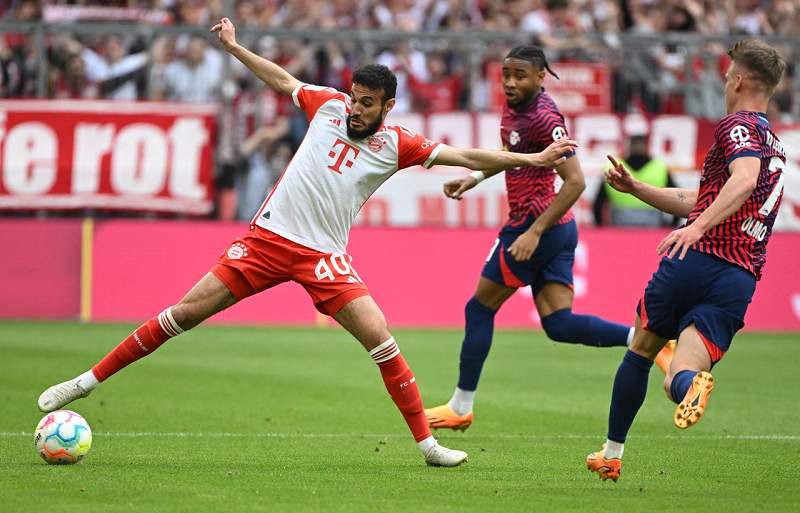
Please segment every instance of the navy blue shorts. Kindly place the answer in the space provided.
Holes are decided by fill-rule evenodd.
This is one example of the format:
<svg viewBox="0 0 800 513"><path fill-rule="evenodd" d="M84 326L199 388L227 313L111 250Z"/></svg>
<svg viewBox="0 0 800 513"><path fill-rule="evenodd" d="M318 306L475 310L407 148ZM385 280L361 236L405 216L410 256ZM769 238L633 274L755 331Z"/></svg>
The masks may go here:
<svg viewBox="0 0 800 513"><path fill-rule="evenodd" d="M531 285L534 296L539 293L547 281L553 281L561 283L573 288L573 266L578 239L577 225L574 220L566 224L553 226L543 232L538 245L529 261L517 262L507 250L516 239L527 230L527 227L505 227L501 230L482 271L482 276L494 282L513 287L522 287Z"/></svg>
<svg viewBox="0 0 800 513"><path fill-rule="evenodd" d="M677 256L672 259L662 258L658 269L651 279L637 307L644 328L663 339L676 339L685 328L694 323L712 357L712 362L716 363L729 348L734 334L744 326L744 317L755 290L756 282L755 276L743 268L708 254L689 250L682 261Z"/></svg>

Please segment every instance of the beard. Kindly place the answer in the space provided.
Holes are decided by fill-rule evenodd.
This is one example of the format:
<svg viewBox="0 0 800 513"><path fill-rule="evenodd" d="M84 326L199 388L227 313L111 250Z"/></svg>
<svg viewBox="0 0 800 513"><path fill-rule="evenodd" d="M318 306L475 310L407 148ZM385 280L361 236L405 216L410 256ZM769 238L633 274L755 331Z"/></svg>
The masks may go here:
<svg viewBox="0 0 800 513"><path fill-rule="evenodd" d="M358 129L353 128L350 123L351 117L349 114L346 119L347 127L347 134L350 139L363 139L375 134L379 130L383 123L383 121L380 117L370 124L366 125L364 128Z"/></svg>

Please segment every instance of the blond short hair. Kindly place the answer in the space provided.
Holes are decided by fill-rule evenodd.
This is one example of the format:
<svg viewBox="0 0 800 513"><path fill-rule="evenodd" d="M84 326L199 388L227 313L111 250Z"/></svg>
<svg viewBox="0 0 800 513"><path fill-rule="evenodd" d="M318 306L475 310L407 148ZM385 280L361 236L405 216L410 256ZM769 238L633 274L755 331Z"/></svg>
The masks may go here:
<svg viewBox="0 0 800 513"><path fill-rule="evenodd" d="M762 84L765 89L771 94L780 82L786 67L785 61L773 47L761 41L753 39L737 42L727 53L735 64L744 68L749 71L753 78Z"/></svg>

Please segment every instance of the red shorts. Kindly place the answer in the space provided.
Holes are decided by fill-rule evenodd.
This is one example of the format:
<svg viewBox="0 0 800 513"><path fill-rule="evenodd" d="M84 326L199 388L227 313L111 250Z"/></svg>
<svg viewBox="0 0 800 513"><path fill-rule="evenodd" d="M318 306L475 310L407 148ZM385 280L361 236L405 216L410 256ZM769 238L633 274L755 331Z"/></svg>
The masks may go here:
<svg viewBox="0 0 800 513"><path fill-rule="evenodd" d="M310 295L318 311L333 317L346 304L358 297L369 295L369 291L352 266L352 257L346 254L336 254L322 253L296 243L263 228L257 226L242 238L237 238L222 254L218 262L210 271L219 278L239 301L245 298L290 280L301 284Z"/></svg>

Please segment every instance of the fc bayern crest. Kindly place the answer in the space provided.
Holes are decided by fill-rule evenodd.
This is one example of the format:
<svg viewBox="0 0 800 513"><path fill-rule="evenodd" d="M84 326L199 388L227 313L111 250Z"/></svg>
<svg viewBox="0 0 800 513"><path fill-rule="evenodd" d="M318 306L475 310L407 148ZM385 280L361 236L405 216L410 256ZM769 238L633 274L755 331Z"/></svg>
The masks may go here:
<svg viewBox="0 0 800 513"><path fill-rule="evenodd" d="M241 243L236 243L231 246L227 252L228 258L233 259L239 259L247 256L247 249L245 245Z"/></svg>
<svg viewBox="0 0 800 513"><path fill-rule="evenodd" d="M512 146L517 145L520 141L520 137L518 132L516 131L512 131L509 136L509 141Z"/></svg>
<svg viewBox="0 0 800 513"><path fill-rule="evenodd" d="M368 141L368 146L370 150L375 153L379 152L382 148L385 142L380 138L375 136L371 136Z"/></svg>

